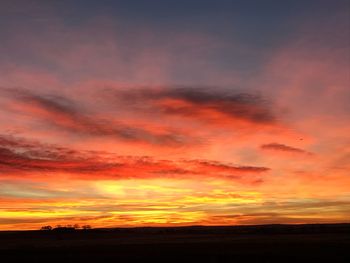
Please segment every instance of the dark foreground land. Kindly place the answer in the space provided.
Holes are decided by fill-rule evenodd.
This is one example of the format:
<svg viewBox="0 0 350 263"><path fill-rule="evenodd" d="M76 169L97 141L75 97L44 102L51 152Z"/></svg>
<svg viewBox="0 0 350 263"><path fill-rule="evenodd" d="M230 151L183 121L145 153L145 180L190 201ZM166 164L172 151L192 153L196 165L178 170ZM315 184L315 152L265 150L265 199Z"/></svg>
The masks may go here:
<svg viewBox="0 0 350 263"><path fill-rule="evenodd" d="M142 262L293 262L350 262L350 224L325 224L321 225L275 225L253 226L211 227L196 226L192 227L158 228L105 229L80 230L68 231L12 231L0 232L0 262L7 262Z"/></svg>

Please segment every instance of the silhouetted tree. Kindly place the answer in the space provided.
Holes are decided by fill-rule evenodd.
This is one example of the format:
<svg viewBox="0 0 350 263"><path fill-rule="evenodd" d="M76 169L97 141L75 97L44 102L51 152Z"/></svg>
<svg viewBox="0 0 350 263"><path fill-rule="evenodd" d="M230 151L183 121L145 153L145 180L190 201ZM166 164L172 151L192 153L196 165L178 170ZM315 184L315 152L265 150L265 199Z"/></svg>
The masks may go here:
<svg viewBox="0 0 350 263"><path fill-rule="evenodd" d="M53 230L53 231L58 232L66 233L67 232L74 232L75 230L75 229L72 225L68 224L69 225L57 225Z"/></svg>
<svg viewBox="0 0 350 263"><path fill-rule="evenodd" d="M87 230L91 229L91 226L89 225L84 225L83 224L82 229Z"/></svg>
<svg viewBox="0 0 350 263"><path fill-rule="evenodd" d="M41 230L52 230L52 227L49 225L45 226L43 226L42 225Z"/></svg>

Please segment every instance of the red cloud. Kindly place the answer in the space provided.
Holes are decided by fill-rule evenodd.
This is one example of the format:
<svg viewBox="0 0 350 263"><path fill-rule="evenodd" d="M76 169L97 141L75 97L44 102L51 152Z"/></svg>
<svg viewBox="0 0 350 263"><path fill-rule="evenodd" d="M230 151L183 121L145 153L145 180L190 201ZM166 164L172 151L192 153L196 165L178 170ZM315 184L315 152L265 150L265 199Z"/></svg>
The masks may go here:
<svg viewBox="0 0 350 263"><path fill-rule="evenodd" d="M165 178L169 177L184 178L207 177L232 179L242 183L256 183L262 181L261 174L270 170L264 167L240 166L205 160L158 160L148 157L143 157L117 156L112 154L95 152L82 152L72 151L65 148L33 143L11 137L2 136L0 139L0 174L6 175L41 173L49 174L56 173L63 173L67 175L84 179L99 179L112 178L116 179L139 178Z"/></svg>

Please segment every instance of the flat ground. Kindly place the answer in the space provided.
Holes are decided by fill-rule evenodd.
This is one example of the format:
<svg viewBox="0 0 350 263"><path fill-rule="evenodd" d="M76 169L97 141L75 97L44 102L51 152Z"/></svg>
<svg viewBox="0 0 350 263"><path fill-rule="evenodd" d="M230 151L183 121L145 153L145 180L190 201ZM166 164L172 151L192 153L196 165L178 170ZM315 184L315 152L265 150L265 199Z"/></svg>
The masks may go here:
<svg viewBox="0 0 350 263"><path fill-rule="evenodd" d="M0 232L0 256L1 262L135 262L309 262L350 262L350 224L329 224L325 225L278 225L256 226L208 227L147 228L119 229L102 229L67 231L8 231Z"/></svg>

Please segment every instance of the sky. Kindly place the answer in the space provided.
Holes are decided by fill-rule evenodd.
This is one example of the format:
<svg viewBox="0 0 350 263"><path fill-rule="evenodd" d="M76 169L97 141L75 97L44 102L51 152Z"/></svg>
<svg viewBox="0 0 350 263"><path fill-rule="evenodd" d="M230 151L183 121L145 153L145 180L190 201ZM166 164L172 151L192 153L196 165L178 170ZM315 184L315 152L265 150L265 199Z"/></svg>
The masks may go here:
<svg viewBox="0 0 350 263"><path fill-rule="evenodd" d="M0 0L0 230L19 229L39 229L42 225L88 224L94 227L121 227L154 226L284 224L350 222L350 1L334 0L283 1L175 0L78 0L68 1Z"/></svg>

